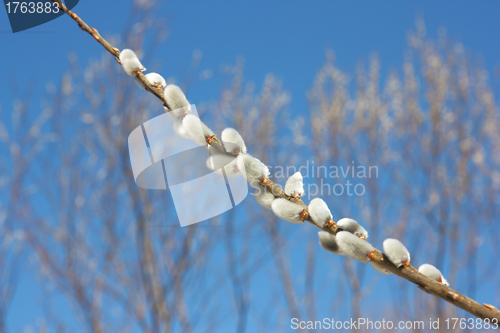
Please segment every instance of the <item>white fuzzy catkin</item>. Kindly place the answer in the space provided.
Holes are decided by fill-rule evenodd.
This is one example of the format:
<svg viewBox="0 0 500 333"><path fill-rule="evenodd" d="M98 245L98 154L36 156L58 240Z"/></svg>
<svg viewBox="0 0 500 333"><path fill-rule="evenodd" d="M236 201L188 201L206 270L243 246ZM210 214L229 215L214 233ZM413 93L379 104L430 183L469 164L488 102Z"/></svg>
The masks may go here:
<svg viewBox="0 0 500 333"><path fill-rule="evenodd" d="M157 88L162 89L166 86L166 82L164 79L160 74L156 73L149 73L145 75L146 79L154 86L159 87ZM134 80L138 86L142 89L146 90L146 87L143 82L136 77L134 77Z"/></svg>
<svg viewBox="0 0 500 333"><path fill-rule="evenodd" d="M186 139L190 139L190 137L186 131L185 130L182 124L182 121L174 121L173 126L174 132L181 137Z"/></svg>
<svg viewBox="0 0 500 333"><path fill-rule="evenodd" d="M324 231L320 231L319 233L318 231L319 242L322 248L326 250L335 254L342 255L344 255L343 254L338 245L336 240L336 236Z"/></svg>
<svg viewBox="0 0 500 333"><path fill-rule="evenodd" d="M323 200L319 198L315 198L309 203L308 208L309 214L312 220L318 227L322 228L328 220L332 220L332 216L330 211L327 205Z"/></svg>
<svg viewBox="0 0 500 333"><path fill-rule="evenodd" d="M135 52L129 49L125 49L120 52L119 58L123 68L128 75L132 76L136 76L137 72L146 70L142 65L135 53Z"/></svg>
<svg viewBox="0 0 500 333"><path fill-rule="evenodd" d="M222 131L221 139L227 152L232 154L237 155L241 153L247 153L247 148L243 139L239 133L233 128L227 128Z"/></svg>
<svg viewBox="0 0 500 333"><path fill-rule="evenodd" d="M259 188L261 184L262 179L268 177L270 173L268 167L264 164L258 159L247 153L238 155L237 160L237 166L239 171L247 180L250 185L255 188Z"/></svg>
<svg viewBox="0 0 500 333"><path fill-rule="evenodd" d="M180 108L182 109L171 110L166 107L164 107L165 112L175 121L181 122L182 123L183 118L188 114L191 112L191 106L186 106L188 107Z"/></svg>
<svg viewBox="0 0 500 333"><path fill-rule="evenodd" d="M201 146L207 146L207 138L215 134L210 130L199 118L192 114L187 114L182 121L182 124L186 132L193 141Z"/></svg>
<svg viewBox="0 0 500 333"><path fill-rule="evenodd" d="M209 170L213 171L217 173L222 174L222 168L223 168L227 176L235 176L239 174L237 167L236 161L236 157L232 155L228 154L214 154L208 158L206 163Z"/></svg>
<svg viewBox="0 0 500 333"><path fill-rule="evenodd" d="M356 221L350 218L343 218L337 222L337 226L344 230L352 233L359 237L360 237L366 240L368 237L368 232Z"/></svg>
<svg viewBox="0 0 500 333"><path fill-rule="evenodd" d="M300 172L296 172L296 173L289 177L287 181L286 182L284 190L287 195L292 196L302 196L304 192L303 183L303 178Z"/></svg>
<svg viewBox="0 0 500 333"><path fill-rule="evenodd" d="M443 277L441 277L441 280L443 281L437 281L440 282L445 285L448 286L449 286L449 282Z"/></svg>
<svg viewBox="0 0 500 333"><path fill-rule="evenodd" d="M385 254L393 264L399 268L405 265L410 262L410 253L406 248L399 240L395 239L386 239L383 243L383 249Z"/></svg>
<svg viewBox="0 0 500 333"><path fill-rule="evenodd" d="M297 224L303 222L300 216L304 208L297 204L291 202L283 198L278 198L273 201L271 206L274 214L280 218L291 223Z"/></svg>
<svg viewBox="0 0 500 333"><path fill-rule="evenodd" d="M161 89L165 88L167 85L165 80L160 74L156 73L152 72L154 73L149 73L145 75L145 76L152 85L156 86Z"/></svg>
<svg viewBox="0 0 500 333"><path fill-rule="evenodd" d="M449 286L448 282L443 276L439 269L438 269L432 265L428 264L422 264L418 269L419 272L424 275L434 280L447 286Z"/></svg>
<svg viewBox="0 0 500 333"><path fill-rule="evenodd" d="M347 231L342 231L336 234L336 239L337 243L341 252L350 257L361 262L366 263L369 261L368 255L375 249L371 244L363 240L351 233Z"/></svg>
<svg viewBox="0 0 500 333"><path fill-rule="evenodd" d="M272 209L272 204L275 199L276 199L274 195L271 193L262 188L260 188L255 191L255 198L257 202L258 203L262 206L268 209Z"/></svg>
<svg viewBox="0 0 500 333"><path fill-rule="evenodd" d="M374 269L383 274L388 275L392 274L392 272L379 265L377 262L371 261L370 260L370 264Z"/></svg>
<svg viewBox="0 0 500 333"><path fill-rule="evenodd" d="M168 104L169 110L166 107L165 109L168 115L177 120L181 120L185 115L191 111L189 102L181 89L176 85L171 84L165 87L164 92L164 96L167 106Z"/></svg>

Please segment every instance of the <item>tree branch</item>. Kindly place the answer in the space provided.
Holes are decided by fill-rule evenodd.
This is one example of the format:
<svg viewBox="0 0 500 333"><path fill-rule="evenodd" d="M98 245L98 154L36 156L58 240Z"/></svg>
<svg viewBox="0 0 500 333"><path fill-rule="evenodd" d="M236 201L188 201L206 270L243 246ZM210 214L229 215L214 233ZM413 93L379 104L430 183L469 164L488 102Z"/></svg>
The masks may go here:
<svg viewBox="0 0 500 333"><path fill-rule="evenodd" d="M420 273L411 265L402 268L398 268L390 262L384 254L376 249L370 254L370 259L395 274L415 284L425 292L440 298L468 312L481 319L497 319L500 323L500 310L486 304L482 305L450 288L427 277ZM59 8L75 20L81 29L88 33L110 53L112 54L118 63L120 63L119 57L120 53L119 49L114 47L99 34L97 30L89 26L79 17L65 6L61 0L51 0L59 4ZM301 206L304 208L304 220L309 222L316 227L308 213L307 206L301 199L288 196L280 186L270 180L261 185L277 198L284 198ZM142 73L138 73L137 78L143 83L147 90L163 102L163 106L170 110L164 99L163 91L150 83ZM343 230L335 224L319 228L334 235ZM224 152L225 148L217 137L214 137L210 145L215 147Z"/></svg>

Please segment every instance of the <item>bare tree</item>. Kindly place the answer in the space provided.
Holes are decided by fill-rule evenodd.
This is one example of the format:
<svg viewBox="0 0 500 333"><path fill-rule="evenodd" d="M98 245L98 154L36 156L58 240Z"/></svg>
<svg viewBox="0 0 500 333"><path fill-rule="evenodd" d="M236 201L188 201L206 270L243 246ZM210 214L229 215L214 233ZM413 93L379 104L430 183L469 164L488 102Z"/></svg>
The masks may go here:
<svg viewBox="0 0 500 333"><path fill-rule="evenodd" d="M208 224L179 228L171 200L162 192L140 190L132 180L125 134L163 110L157 99L165 102L162 90L150 84L141 72L137 77L154 96L144 94L128 80L110 56L106 55L82 68L76 55L70 56L71 67L50 95L52 101L37 131L25 127L20 133L35 133L33 140L54 143L44 145L15 171L20 173L9 185L13 205L6 221L21 220L22 231L3 231L8 255L14 253L12 239L25 239L36 258L44 283L56 286L46 297L62 292L79 324L57 315L51 303L46 307L46 324L59 331L211 332L230 328L236 331L283 331L290 318L311 318L348 310L355 319L373 313L369 301L377 282L371 269L344 257L336 257L318 248L315 228L290 228L252 200ZM261 161L272 166L302 165L305 159L327 166L377 166L377 177L356 177L366 193L352 196L323 193L324 180L332 187L353 178L349 176L330 179L312 176L305 183L318 185L305 194L324 197L336 217L355 216L369 228L372 243L379 244L386 236L404 240L417 263L430 262L447 271L452 286L474 297L478 283L494 283L497 263L478 260L487 250L498 252L498 226L493 222L498 216L498 112L484 69L473 65L462 48L443 37L436 44L426 39L424 26L418 20L416 32L409 35L409 46L401 76L395 69L382 84L378 57L372 56L367 67L361 64L355 76L355 95L351 97L349 76L336 68L333 51L329 53L308 94L310 105L308 118L293 119L287 111L290 97L276 77L267 75L260 90L245 80L242 60L227 68L219 102L198 108L203 120L219 132L228 125L237 129ZM393 320L434 317L447 318L457 313L457 306L481 318L500 318L500 313L420 274L411 266L396 268L377 249L371 259L429 293L452 303L446 306L436 298L426 296L401 278L390 305L383 304ZM120 51L112 45L126 45L151 56L154 50L144 43L144 34L149 31L155 41L163 37L166 29L154 19L152 7L134 7L136 25L119 38L106 39L58 1L62 9L118 59ZM277 184L286 180L276 173L263 187L307 209L301 199L288 197ZM29 169L36 193L30 196L21 177ZM10 291L15 284L15 273L0 285ZM23 142L34 145L20 136L5 142L7 147ZM0 263L16 273L19 255L9 263ZM197 79L189 74L182 87L186 91ZM335 235L340 229L334 224L322 229ZM7 161L16 161L15 150ZM217 138L212 144L221 147Z"/></svg>

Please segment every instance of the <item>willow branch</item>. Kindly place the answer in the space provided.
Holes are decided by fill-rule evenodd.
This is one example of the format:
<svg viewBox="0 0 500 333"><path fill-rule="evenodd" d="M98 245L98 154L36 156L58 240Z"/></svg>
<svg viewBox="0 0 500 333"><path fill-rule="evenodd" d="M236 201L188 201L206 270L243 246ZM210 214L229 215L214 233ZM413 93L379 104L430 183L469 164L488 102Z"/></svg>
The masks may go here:
<svg viewBox="0 0 500 333"><path fill-rule="evenodd" d="M482 305L450 288L427 277L420 273L411 265L402 268L398 268L390 262L386 256L376 248L370 255L370 259L391 272L415 284L424 291L430 294L440 298L466 311L481 319L496 319L500 321L500 311L492 306L487 304ZM96 29L89 26L78 16L64 5L61 0L51 0L59 4L59 8L75 20L81 29L88 33L110 53L112 54L118 63L120 63L119 57L120 53L119 49L114 47L100 35ZM283 198L302 206L304 210L303 214L304 220L317 227L313 222L308 212L307 206L301 199L288 196L280 186L268 179L262 186L277 198ZM170 110L164 98L163 91L150 83L142 73L138 73L137 78L143 83L147 90L163 102L163 106ZM321 229L334 235L343 230L334 223L332 225L322 227ZM214 136L211 140L210 145L215 147L224 152L226 151L220 140Z"/></svg>

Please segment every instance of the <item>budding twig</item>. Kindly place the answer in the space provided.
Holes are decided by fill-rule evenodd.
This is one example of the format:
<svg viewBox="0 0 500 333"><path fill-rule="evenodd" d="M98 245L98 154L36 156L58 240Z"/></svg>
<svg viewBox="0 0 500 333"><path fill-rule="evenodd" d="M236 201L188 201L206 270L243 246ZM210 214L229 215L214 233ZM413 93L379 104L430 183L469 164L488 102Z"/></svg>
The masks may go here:
<svg viewBox="0 0 500 333"><path fill-rule="evenodd" d="M376 249L374 249L367 254L367 259L371 260L387 270L415 284L425 292L440 298L468 312L481 319L496 319L500 320L500 311L494 307L488 304L483 305L459 293L445 285L434 280L418 272L407 260L402 268L397 268L383 253ZM287 195L281 187L267 178L265 182L261 182L261 187L278 198L287 200L297 205L301 208L298 213L297 218L302 218L306 221L328 233L334 235L343 230L334 222L326 223L321 227L316 224L309 213L307 205L302 201L300 197ZM76 21L80 28L88 33L110 53L114 56L115 60L119 63L120 50L114 47L100 35L97 30L87 25L81 18L71 11L63 4L61 0L51 0L58 4L59 8ZM166 111L169 111L169 106L166 104L163 90L149 82L145 76L140 71L136 77L139 81L143 83L145 90L150 92L163 102ZM214 135L210 137L210 146L223 152L226 152L225 147L217 137Z"/></svg>
<svg viewBox="0 0 500 333"><path fill-rule="evenodd" d="M58 4L60 10L64 11L67 14L74 20L78 23L79 27L91 35L109 52L114 56L119 64L119 51L111 46L109 42L102 38L96 29L90 27L80 18L76 14L72 12L65 6L61 0L51 0Z"/></svg>

